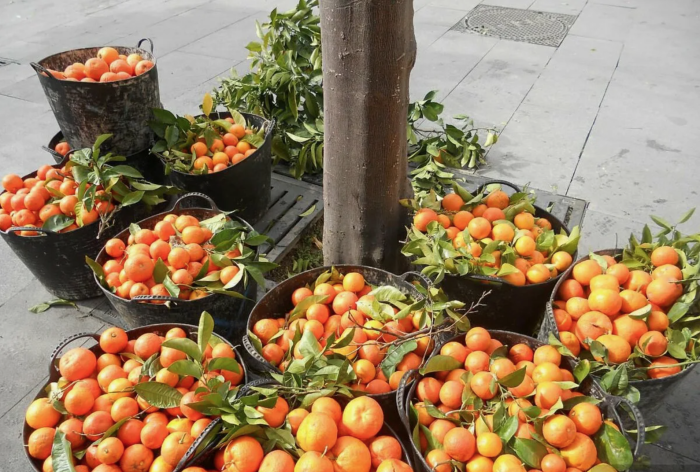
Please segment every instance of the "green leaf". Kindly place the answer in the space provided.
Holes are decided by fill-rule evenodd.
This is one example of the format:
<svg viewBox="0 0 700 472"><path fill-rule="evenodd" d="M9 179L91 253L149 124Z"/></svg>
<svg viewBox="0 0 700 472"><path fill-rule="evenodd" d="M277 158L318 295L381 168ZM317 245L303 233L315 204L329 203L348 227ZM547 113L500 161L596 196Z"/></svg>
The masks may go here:
<svg viewBox="0 0 700 472"><path fill-rule="evenodd" d="M518 416L512 416L507 418L496 432L496 433L502 440L504 443L508 443L517 431L519 424Z"/></svg>
<svg viewBox="0 0 700 472"><path fill-rule="evenodd" d="M57 214L59 215L54 215L47 219L42 226L42 228L48 231L58 232L62 230L75 223L75 219L66 216L61 214Z"/></svg>
<svg viewBox="0 0 700 472"><path fill-rule="evenodd" d="M234 109L229 108L228 110L231 115L231 117L234 121L235 124L238 124L244 127L247 127L246 119L245 118L241 113Z"/></svg>
<svg viewBox="0 0 700 472"><path fill-rule="evenodd" d="M137 170L131 166L123 165L118 165L110 168L110 171L122 176L139 179L144 179L143 175Z"/></svg>
<svg viewBox="0 0 700 472"><path fill-rule="evenodd" d="M382 370L387 378L388 378L395 372L397 364L402 361L406 354L413 351L417 348L417 341L411 340L398 344L390 344L387 355L381 362L379 366Z"/></svg>
<svg viewBox="0 0 700 472"><path fill-rule="evenodd" d="M77 309L77 305L73 302L69 300L61 299L54 299L49 301L38 304L30 308L29 311L35 313L42 313L46 311L50 308L54 306L71 306Z"/></svg>
<svg viewBox="0 0 700 472"><path fill-rule="evenodd" d="M591 366L590 365L590 361L586 359L583 359L576 365L573 371L574 377L579 384L589 375Z"/></svg>
<svg viewBox="0 0 700 472"><path fill-rule="evenodd" d="M212 316L207 312L203 311L200 318L198 329L198 346L201 353L205 352L210 339L213 332L214 326L214 321ZM211 368L212 370L216 370L215 368Z"/></svg>
<svg viewBox="0 0 700 472"><path fill-rule="evenodd" d="M90 258L91 257L86 256L85 258L86 262L96 275L101 284L107 289L108 286L105 280L105 275L103 267L95 261Z"/></svg>
<svg viewBox="0 0 700 472"><path fill-rule="evenodd" d="M238 363L235 359L231 358L221 357L210 359L208 364L208 368L210 371L215 370L223 370L230 371L236 373L241 373L240 367Z"/></svg>
<svg viewBox="0 0 700 472"><path fill-rule="evenodd" d="M299 215L299 217L306 217L312 215L316 208L316 205L314 204L308 209Z"/></svg>
<svg viewBox="0 0 700 472"><path fill-rule="evenodd" d="M178 297L180 293L180 289L178 285L174 283L170 277L166 274L162 282L162 283L168 292L172 297Z"/></svg>
<svg viewBox="0 0 700 472"><path fill-rule="evenodd" d="M626 471L632 466L634 459L629 443L623 434L608 424L604 423L602 427L593 437L594 442L598 452L598 456L601 461L609 464L619 471Z"/></svg>
<svg viewBox="0 0 700 472"><path fill-rule="evenodd" d="M646 321L648 317L652 310L652 304L648 304L643 307L632 312L628 315L630 318L642 320Z"/></svg>
<svg viewBox="0 0 700 472"><path fill-rule="evenodd" d="M310 306L314 304L323 303L328 299L328 295L313 295L304 299L293 309L289 315L289 322L293 321L298 318L304 315Z"/></svg>
<svg viewBox="0 0 700 472"><path fill-rule="evenodd" d="M681 218L678 223L679 224L685 223L687 221L692 217L695 211L695 208L692 208L692 209L685 213Z"/></svg>
<svg viewBox="0 0 700 472"><path fill-rule="evenodd" d="M183 376L190 376L199 379L202 375L202 370L198 364L191 360L178 360L171 364L167 369L169 371L177 374Z"/></svg>
<svg viewBox="0 0 700 472"><path fill-rule="evenodd" d="M381 286L374 289L368 294L374 296L377 302L391 302L402 301L406 300L406 295L397 288L392 286L386 285L388 286Z"/></svg>
<svg viewBox="0 0 700 472"><path fill-rule="evenodd" d="M143 197L145 193L144 191L133 191L124 196L121 202L122 206L129 206L138 203Z"/></svg>
<svg viewBox="0 0 700 472"><path fill-rule="evenodd" d="M176 118L174 114L167 110L157 108L153 108L152 111L154 116L156 120L165 124L172 125L176 124Z"/></svg>
<svg viewBox="0 0 700 472"><path fill-rule="evenodd" d="M155 264L153 275L154 280L158 284L162 284L169 271L167 266L162 259L159 258Z"/></svg>
<svg viewBox="0 0 700 472"><path fill-rule="evenodd" d="M203 354L200 350L197 344L192 340L188 338L172 338L163 342L162 346L165 347L172 348L185 353L191 358L198 361L202 361Z"/></svg>
<svg viewBox="0 0 700 472"><path fill-rule="evenodd" d="M499 384L504 386L508 388L513 388L519 386L523 381L526 374L526 368L524 367L508 375L497 381Z"/></svg>
<svg viewBox="0 0 700 472"><path fill-rule="evenodd" d="M548 452L545 446L539 442L533 439L527 439L515 438L512 446L518 458L520 458L527 466L539 469L542 458L549 453Z"/></svg>
<svg viewBox="0 0 700 472"><path fill-rule="evenodd" d="M425 375L434 372L451 371L461 367L462 363L461 363L452 356L440 355L432 356L425 365L419 371L421 375Z"/></svg>
<svg viewBox="0 0 700 472"><path fill-rule="evenodd" d="M662 218L652 215L650 215L650 218L659 226L665 229L670 231L673 229L672 225Z"/></svg>
<svg viewBox="0 0 700 472"><path fill-rule="evenodd" d="M52 467L54 472L77 472L73 464L71 445L67 439L65 433L59 430L56 430L51 451L51 457Z"/></svg>
<svg viewBox="0 0 700 472"><path fill-rule="evenodd" d="M135 392L149 404L158 408L171 408L179 406L182 396L182 394L177 390L169 385L158 382L143 382L135 385L134 388Z"/></svg>

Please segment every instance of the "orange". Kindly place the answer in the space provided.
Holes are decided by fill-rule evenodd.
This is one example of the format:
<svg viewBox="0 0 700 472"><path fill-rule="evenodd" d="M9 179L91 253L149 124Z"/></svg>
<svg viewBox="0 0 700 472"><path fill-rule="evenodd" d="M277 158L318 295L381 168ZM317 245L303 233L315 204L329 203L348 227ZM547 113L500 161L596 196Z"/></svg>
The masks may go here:
<svg viewBox="0 0 700 472"><path fill-rule="evenodd" d="M534 354L531 348L527 344L520 343L512 346L509 351L509 357L511 361L517 363L524 360L527 361L532 361Z"/></svg>
<svg viewBox="0 0 700 472"><path fill-rule="evenodd" d="M145 360L160 351L162 342L163 342L159 336L153 333L147 333L140 336L134 345L134 353L142 359Z"/></svg>
<svg viewBox="0 0 700 472"><path fill-rule="evenodd" d="M102 47L98 52L96 57L106 62L108 65L117 60L119 60L119 52L115 48L109 47Z"/></svg>
<svg viewBox="0 0 700 472"><path fill-rule="evenodd" d="M514 363L508 359L504 358L499 358L493 360L489 369L491 373L493 373L499 380L511 374L517 370Z"/></svg>
<svg viewBox="0 0 700 472"><path fill-rule="evenodd" d="M534 365L538 365L547 362L549 362L557 366L559 366L561 362L561 355L556 349L556 348L550 345L543 345L535 350L533 358Z"/></svg>
<svg viewBox="0 0 700 472"><path fill-rule="evenodd" d="M650 302L661 307L667 307L671 305L679 298L683 291L682 287L675 279L663 278L659 278L651 281L646 288L646 295Z"/></svg>
<svg viewBox="0 0 700 472"><path fill-rule="evenodd" d="M312 451L303 453L294 467L294 472L334 472L333 463L328 458L327 456L315 451Z"/></svg>
<svg viewBox="0 0 700 472"><path fill-rule="evenodd" d="M620 336L632 346L636 345L642 335L648 331L647 324L642 320L632 318L627 315L623 315L616 317L613 321L613 334Z"/></svg>
<svg viewBox="0 0 700 472"><path fill-rule="evenodd" d="M576 324L575 333L581 343L583 343L588 338L595 340L602 335L612 333L612 323L609 317L597 311L591 311L580 317Z"/></svg>
<svg viewBox="0 0 700 472"><path fill-rule="evenodd" d="M116 464L122 456L125 448L122 442L117 437L110 437L103 440L98 446L96 456L98 460L104 464Z"/></svg>
<svg viewBox="0 0 700 472"><path fill-rule="evenodd" d="M488 458L497 457L501 453L503 445L501 439L497 434L490 432L484 432L477 435L476 445L479 454L485 457L490 457Z"/></svg>
<svg viewBox="0 0 700 472"><path fill-rule="evenodd" d="M535 402L536 405L541 408L549 409L562 397L562 389L558 384L552 381L546 381L537 385L536 389Z"/></svg>
<svg viewBox="0 0 700 472"><path fill-rule="evenodd" d="M648 302L645 296L639 292L631 290L623 290L619 293L622 300L621 312L627 314L631 313L646 306Z"/></svg>
<svg viewBox="0 0 700 472"><path fill-rule="evenodd" d="M564 310L555 308L553 311L554 316L557 327L560 331L565 331L569 330L572 324L572 318L569 313Z"/></svg>
<svg viewBox="0 0 700 472"><path fill-rule="evenodd" d="M501 209L497 208L487 208L484 212L482 216L490 222L492 223L499 220L505 220L506 218L504 213Z"/></svg>
<svg viewBox="0 0 700 472"><path fill-rule="evenodd" d="M459 409L462 404L462 396L464 389L464 385L459 381L447 381L440 387L439 396L440 402L453 409Z"/></svg>
<svg viewBox="0 0 700 472"><path fill-rule="evenodd" d="M101 334L99 342L100 348L106 353L116 354L124 351L128 343L128 338L126 333L122 328L114 327L106 330Z"/></svg>
<svg viewBox="0 0 700 472"><path fill-rule="evenodd" d="M597 432L602 425L603 421L601 412L597 406L590 403L579 403L572 408L569 413L569 417L574 423L578 432L591 436Z"/></svg>
<svg viewBox="0 0 700 472"><path fill-rule="evenodd" d="M495 376L489 372L477 372L472 378L470 382L470 389L480 398L486 400L492 399L498 391L498 389L495 383ZM460 407L461 405L461 396L460 398Z"/></svg>
<svg viewBox="0 0 700 472"><path fill-rule="evenodd" d="M136 415L139 411L139 406L135 399L128 397L124 397L122 398L118 398L112 405L110 412L113 421L117 422L125 418L131 417Z"/></svg>
<svg viewBox="0 0 700 472"><path fill-rule="evenodd" d="M364 277L360 274L356 272L350 272L344 276L342 284L345 291L354 292L358 292L365 287L365 281Z"/></svg>
<svg viewBox="0 0 700 472"><path fill-rule="evenodd" d="M490 208L498 208L502 210L508 206L510 200L507 194L501 190L497 190L492 192L487 196L485 201L487 206Z"/></svg>
<svg viewBox="0 0 700 472"><path fill-rule="evenodd" d="M342 315L348 311L356 309L356 305L358 298L354 292L344 291L337 294L333 301L332 307L335 314Z"/></svg>
<svg viewBox="0 0 700 472"><path fill-rule="evenodd" d="M646 289L649 284L652 280L651 275L643 270L634 270L630 272L628 280L623 285L624 289L641 292L642 294L646 294Z"/></svg>
<svg viewBox="0 0 700 472"><path fill-rule="evenodd" d="M67 440L71 443L71 447L77 450L79 448L85 443L85 438L83 435L83 421L76 418L71 418L62 422L58 429L60 431L65 434Z"/></svg>
<svg viewBox="0 0 700 472"><path fill-rule="evenodd" d="M574 441L564 448L560 449L560 453L567 466L576 468L582 470L588 470L594 465L597 459L597 453L596 448L592 440L587 436L581 433L576 433Z"/></svg>
<svg viewBox="0 0 700 472"><path fill-rule="evenodd" d="M670 321L666 314L661 311L652 311L649 315L647 319L647 324L649 329L661 332L663 332L669 327Z"/></svg>
<svg viewBox="0 0 700 472"><path fill-rule="evenodd" d="M452 429L456 428L455 424L447 420L443 419L437 419L433 421L429 427L430 432L434 438L438 443L442 444L447 433Z"/></svg>
<svg viewBox="0 0 700 472"><path fill-rule="evenodd" d="M85 63L84 72L86 76L96 81L99 81L103 74L107 73L109 71L109 67L108 63L103 60L99 58L89 58Z"/></svg>
<svg viewBox="0 0 700 472"><path fill-rule="evenodd" d="M423 232L427 231L428 224L434 221L438 221L438 216L436 212L430 209L424 208L417 212L413 220L414 225L419 231Z"/></svg>
<svg viewBox="0 0 700 472"><path fill-rule="evenodd" d="M134 282L144 282L152 277L155 265L152 259L144 254L136 253L129 256L124 266L125 274Z"/></svg>
<svg viewBox="0 0 700 472"><path fill-rule="evenodd" d="M487 330L479 327L475 327L470 329L465 336L465 343L467 347L473 351L484 351L488 349L491 341L491 337Z"/></svg>
<svg viewBox="0 0 700 472"><path fill-rule="evenodd" d="M460 230L460 231L466 229L469 223L474 217L474 215L468 211L458 211L453 217L453 222L454 226Z"/></svg>
<svg viewBox="0 0 700 472"><path fill-rule="evenodd" d="M652 251L651 258L651 262L655 267L659 267L667 264L674 265L678 264L679 258L678 254L674 248L667 246L660 246Z"/></svg>
<svg viewBox="0 0 700 472"><path fill-rule="evenodd" d="M533 381L537 384L548 381L553 382L562 381L561 370L558 365L552 362L543 362L536 365L533 371L532 375Z"/></svg>
<svg viewBox="0 0 700 472"><path fill-rule="evenodd" d="M510 225L505 223L497 224L492 228L493 239L497 241L502 241L511 242L513 239L515 234L514 229ZM533 250L534 253L534 247Z"/></svg>
<svg viewBox="0 0 700 472"><path fill-rule="evenodd" d="M413 472L413 469L406 463L398 459L393 458L382 461L377 468L377 472Z"/></svg>
<svg viewBox="0 0 700 472"><path fill-rule="evenodd" d="M560 340L565 347L567 347L572 354L577 357L579 355L581 347L578 339L574 333L567 331L561 331L560 334Z"/></svg>
<svg viewBox="0 0 700 472"><path fill-rule="evenodd" d="M109 413L102 411L96 411L87 416L83 424L83 432L88 440L94 441L100 438L102 434L110 428L114 423Z"/></svg>
<svg viewBox="0 0 700 472"><path fill-rule="evenodd" d="M373 468L374 467L378 467L383 461L393 459L400 460L402 457L402 448L397 439L391 436L378 436L368 444Z"/></svg>
<svg viewBox="0 0 700 472"><path fill-rule="evenodd" d="M452 467L450 463L451 457L447 453L440 449L435 449L426 454L426 461L430 469L435 472L452 472Z"/></svg>
<svg viewBox="0 0 700 472"><path fill-rule="evenodd" d="M125 449L123 454L119 462L119 465L123 472L148 472L154 458L154 455L152 451L141 444L133 444Z"/></svg>
<svg viewBox="0 0 700 472"><path fill-rule="evenodd" d="M40 398L33 401L27 409L25 415L25 419L28 425L33 429L37 429L45 427L54 427L58 423L62 416L59 412L55 410L47 398Z"/></svg>
<svg viewBox="0 0 700 472"><path fill-rule="evenodd" d="M493 464L493 472L526 472L526 470L522 463L520 459L514 455L510 454L505 454L496 458Z"/></svg>
<svg viewBox="0 0 700 472"><path fill-rule="evenodd" d="M552 453L546 455L541 459L540 463L540 467L543 472L566 472L567 466L565 462L559 455Z"/></svg>
<svg viewBox="0 0 700 472"><path fill-rule="evenodd" d="M683 275L681 269L674 265L669 264L665 264L654 269L652 273L652 281L661 278L670 278L678 280L683 280ZM26 206L26 199L25 204Z"/></svg>
<svg viewBox="0 0 700 472"><path fill-rule="evenodd" d="M55 428L43 427L32 432L28 439L27 450L30 456L36 459L43 460L50 456L55 433Z"/></svg>
<svg viewBox="0 0 700 472"><path fill-rule="evenodd" d="M595 261L590 259L588 260L582 261L576 264L573 269L573 278L577 281L584 286L588 286L593 278L598 275L602 275L602 267Z"/></svg>
<svg viewBox="0 0 700 472"><path fill-rule="evenodd" d="M443 450L453 459L462 462L467 462L474 454L476 450L476 441L472 433L463 427L457 427L447 432L447 433L443 439Z"/></svg>
<svg viewBox="0 0 700 472"><path fill-rule="evenodd" d="M350 401L346 406L343 412L342 419L342 423L353 436L360 439L368 439L378 433L384 422L384 416L382 408L376 400L368 397L359 397Z"/></svg>
<svg viewBox="0 0 700 472"><path fill-rule="evenodd" d="M313 451L322 453L335 445L338 438L338 428L333 418L325 413L316 413L312 412L305 417L299 426L296 438L299 445L306 452Z"/></svg>
<svg viewBox="0 0 700 472"><path fill-rule="evenodd" d="M298 408L289 412L287 416L286 420L291 427L292 434L296 435L299 427L304 418L309 415L309 411L302 408Z"/></svg>
<svg viewBox="0 0 700 472"><path fill-rule="evenodd" d="M464 204L464 201L458 194L452 193L446 195L443 199L441 203L442 207L447 211L459 211Z"/></svg>
<svg viewBox="0 0 700 472"><path fill-rule="evenodd" d="M614 264L607 267L605 274L614 276L617 280L619 285L623 285L628 279L630 275L630 272L626 265L619 263Z"/></svg>
<svg viewBox="0 0 700 472"><path fill-rule="evenodd" d="M559 272L563 272L565 270L570 266L573 261L572 256L566 252L562 251L557 251L559 252L554 253L551 258L551 262Z"/></svg>
<svg viewBox="0 0 700 472"><path fill-rule="evenodd" d="M331 450L332 454L335 456L334 469L335 472L369 472L372 465L371 454L368 447L360 440L351 436L341 436L337 441Z"/></svg>
<svg viewBox="0 0 700 472"><path fill-rule="evenodd" d="M661 333L657 331L648 331L639 338L638 345L641 351L646 355L652 357L658 357L663 355L666 351L668 342L665 336Z"/></svg>
<svg viewBox="0 0 700 472"><path fill-rule="evenodd" d="M486 219L482 217L476 217L470 221L467 227L470 235L475 239L478 240L485 238L489 236L491 232L491 223Z"/></svg>
<svg viewBox="0 0 700 472"><path fill-rule="evenodd" d="M551 278L551 274L549 270L542 263L536 263L527 271L526 276L528 281L533 284L541 283L546 281Z"/></svg>
<svg viewBox="0 0 700 472"><path fill-rule="evenodd" d="M427 400L434 404L438 404L440 400L439 395L442 384L440 381L432 377L425 377L419 381L416 390L416 394L418 398L422 401Z"/></svg>
<svg viewBox="0 0 700 472"><path fill-rule="evenodd" d="M193 443L193 439L189 433L183 432L176 432L168 435L163 442L161 449L161 456L166 463L174 467L177 465L187 451L188 447ZM234 442L243 438L253 439L246 436L243 436L231 442L226 449L227 453L229 449ZM262 458L262 448L260 448L260 461Z"/></svg>
<svg viewBox="0 0 700 472"><path fill-rule="evenodd" d="M560 448L568 446L574 441L577 429L575 424L569 417L559 414L557 414L546 419L542 427L543 436L548 443L555 447Z"/></svg>
<svg viewBox="0 0 700 472"><path fill-rule="evenodd" d="M617 289L612 290L608 289L600 289L592 291L588 298L588 303L591 310L603 313L611 317L616 315L622 309L622 298Z"/></svg>
<svg viewBox="0 0 700 472"><path fill-rule="evenodd" d="M95 369L97 362L95 354L91 351L81 347L68 350L59 360L59 371L63 377L70 381L74 381L83 379L89 377Z"/></svg>
<svg viewBox="0 0 700 472"><path fill-rule="evenodd" d="M619 292L619 283L616 277L609 275L605 274L601 274L594 277L590 280L590 290L594 291L602 289L606 289L613 290Z"/></svg>
<svg viewBox="0 0 700 472"><path fill-rule="evenodd" d="M558 294L559 298L563 299L565 301L575 297L584 298L584 291L582 286L577 280L569 279L562 282Z"/></svg>
<svg viewBox="0 0 700 472"><path fill-rule="evenodd" d="M676 365L680 362L668 356L663 356L654 360L650 365L651 368L647 371L649 378L654 379L662 378L677 374L681 371L681 367Z"/></svg>
<svg viewBox="0 0 700 472"><path fill-rule="evenodd" d="M515 249L518 254L526 257L531 256L535 252L536 248L536 244L533 238L529 236L521 236L515 243Z"/></svg>

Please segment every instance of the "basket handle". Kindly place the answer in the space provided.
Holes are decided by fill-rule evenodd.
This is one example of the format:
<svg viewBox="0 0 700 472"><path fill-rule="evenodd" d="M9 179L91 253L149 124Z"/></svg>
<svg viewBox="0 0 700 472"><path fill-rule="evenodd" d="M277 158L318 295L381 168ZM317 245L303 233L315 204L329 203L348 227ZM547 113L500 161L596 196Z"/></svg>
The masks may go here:
<svg viewBox="0 0 700 472"><path fill-rule="evenodd" d="M57 164L61 164L63 160L65 157L54 150L46 146L42 145L41 148L45 151L52 155ZM68 155L67 153L66 156Z"/></svg>
<svg viewBox="0 0 700 472"><path fill-rule="evenodd" d="M402 376L396 393L397 397L397 407L399 416L407 431L409 436L411 435L410 431L411 431L410 423L407 410L408 404L407 392L406 388L409 381L413 380L413 378L418 376L418 369L412 369Z"/></svg>
<svg viewBox="0 0 700 472"><path fill-rule="evenodd" d="M30 66L39 74L43 74L54 80L59 81L61 80L55 77L54 77L52 73L46 68L39 64L35 62L30 62Z"/></svg>
<svg viewBox="0 0 700 472"><path fill-rule="evenodd" d="M21 236L15 233L18 231L33 231L42 233L47 234L57 234L56 232L38 227L30 227L32 226L27 227L21 226L23 227L17 227L13 226L9 228L3 233L15 235L19 237Z"/></svg>
<svg viewBox="0 0 700 472"><path fill-rule="evenodd" d="M612 404L617 414L617 408L624 403L629 409L632 414L636 424L637 434L634 452L634 456L637 457L645 440L645 423L641 411L629 400L627 398L608 395L607 398Z"/></svg>
<svg viewBox="0 0 700 472"><path fill-rule="evenodd" d="M493 179L483 184L478 187L476 193L478 194L482 192L486 187L487 186L493 184L499 184L508 186L515 190L517 192L522 192L522 189L515 184L512 183L504 180Z"/></svg>
<svg viewBox="0 0 700 472"><path fill-rule="evenodd" d="M150 44L150 51L152 55L154 50L154 45L152 40L149 38L142 38L137 44L137 48L141 48L142 43L146 41Z"/></svg>
<svg viewBox="0 0 700 472"><path fill-rule="evenodd" d="M177 211L181 209L180 206L182 202L188 199L195 198L201 198L208 201L211 210L219 212L221 211L213 200L208 196L202 193L196 192L191 192L181 197L175 202L173 206L169 211Z"/></svg>
<svg viewBox="0 0 700 472"><path fill-rule="evenodd" d="M414 271L408 271L399 276L401 280L406 281L404 282L412 283L412 281L418 280L420 284L427 288L431 286L429 279L418 272Z"/></svg>
<svg viewBox="0 0 700 472"><path fill-rule="evenodd" d="M507 282L492 276L488 276L475 274L469 274L468 276L473 279L487 282L489 283L489 287L501 290L505 285L512 285Z"/></svg>
<svg viewBox="0 0 700 472"><path fill-rule="evenodd" d="M53 369L56 369L56 362L57 358L60 353L67 345L76 340L83 338L91 338L99 342L100 338L98 334L92 333L88 333L84 332L82 333L78 333L70 336L61 341L51 354L49 370L49 376L53 375Z"/></svg>
<svg viewBox="0 0 700 472"><path fill-rule="evenodd" d="M175 297L159 295L139 295L129 300L129 302L135 302L133 303L148 301L187 301Z"/></svg>

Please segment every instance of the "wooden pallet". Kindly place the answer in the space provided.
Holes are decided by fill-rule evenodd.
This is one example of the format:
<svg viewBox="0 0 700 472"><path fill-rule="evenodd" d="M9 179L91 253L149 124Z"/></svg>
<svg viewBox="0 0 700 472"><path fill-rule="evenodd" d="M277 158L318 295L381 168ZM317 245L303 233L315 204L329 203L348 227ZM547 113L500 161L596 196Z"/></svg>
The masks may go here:
<svg viewBox="0 0 700 472"><path fill-rule="evenodd" d="M542 208L547 209L570 229L577 225L582 227L588 202L584 200L529 187L536 195L536 205ZM490 182L492 179L476 175L464 171L453 169L449 169L455 176L455 180L464 182L466 188L471 192L475 191L479 187ZM522 188L520 183L514 183L518 186Z"/></svg>
<svg viewBox="0 0 700 472"><path fill-rule="evenodd" d="M271 204L267 212L259 222L253 226L257 231L265 234L273 239L274 243L270 245L264 245L261 250L271 262L280 262L296 244L304 230L315 222L321 217L323 210L323 194L322 187L279 174L272 173ZM299 216L312 209L312 212L306 216Z"/></svg>

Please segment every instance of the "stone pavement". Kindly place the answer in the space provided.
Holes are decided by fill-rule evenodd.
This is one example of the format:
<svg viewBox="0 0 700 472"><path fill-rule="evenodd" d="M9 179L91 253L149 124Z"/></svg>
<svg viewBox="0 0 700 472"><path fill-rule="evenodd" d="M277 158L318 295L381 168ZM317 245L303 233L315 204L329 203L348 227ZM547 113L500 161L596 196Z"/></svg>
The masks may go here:
<svg viewBox="0 0 700 472"><path fill-rule="evenodd" d="M478 124L501 127L501 139L489 154L489 165L481 173L591 201L580 252L622 245L631 231L639 232L651 213L673 220L700 202L696 187L700 138L691 125L700 121L699 38L698 34L700 3L689 0L483 0L485 4L577 15L574 25L558 49L451 30L452 26L478 4L480 0L414 0L418 59L412 75L411 94L414 99L435 88L446 107L445 116L467 112ZM247 70L245 45L255 38L255 20L262 21L274 6L285 9L297 4L292 0L168 0L90 1L4 0L0 6L0 58L16 62L0 68L0 137L0 173L28 173L51 159L39 149L59 130L29 62L71 48L113 44L134 46L141 37L153 38L159 68L162 103L178 113L195 113L202 98L231 67ZM0 353L5 362L0 399L0 455L0 471L29 471L21 449L22 413L46 378L47 358L60 339L79 331L100 331L105 324L89 314L108 309L103 298L82 303L78 310L62 308L35 315L26 308L51 298L4 244L0 242L1 277L0 282ZM659 446L645 448L656 470L700 470L696 417L700 374L696 370L647 423L668 423L669 431ZM687 226L697 232L697 215Z"/></svg>

